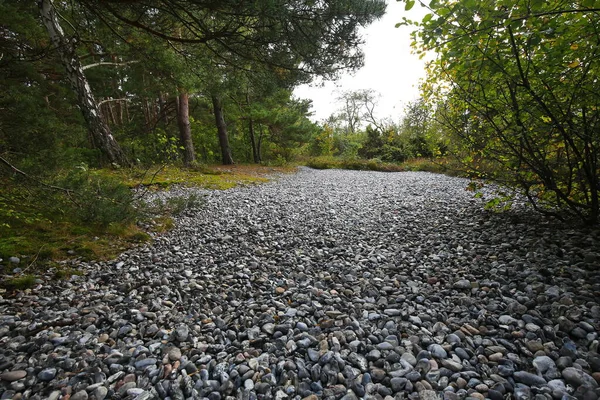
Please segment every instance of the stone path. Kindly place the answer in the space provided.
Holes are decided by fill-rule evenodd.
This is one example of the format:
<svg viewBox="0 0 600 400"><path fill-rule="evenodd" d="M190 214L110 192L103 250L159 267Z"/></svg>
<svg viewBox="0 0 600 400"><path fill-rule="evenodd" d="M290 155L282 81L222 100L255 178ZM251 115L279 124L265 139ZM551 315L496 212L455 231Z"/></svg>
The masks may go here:
<svg viewBox="0 0 600 400"><path fill-rule="evenodd" d="M597 352L600 311L600 236L598 230L583 231L557 225L527 211L498 215L482 211L482 200L465 190L466 180L425 173L388 173L304 169L267 184L220 192L198 191L206 199L204 206L179 219L176 230L156 238L153 244L126 253L113 262L77 265L85 274L66 281L48 281L15 297L0 298L0 397L19 399L299 399L587 399L599 399L600 359Z"/></svg>

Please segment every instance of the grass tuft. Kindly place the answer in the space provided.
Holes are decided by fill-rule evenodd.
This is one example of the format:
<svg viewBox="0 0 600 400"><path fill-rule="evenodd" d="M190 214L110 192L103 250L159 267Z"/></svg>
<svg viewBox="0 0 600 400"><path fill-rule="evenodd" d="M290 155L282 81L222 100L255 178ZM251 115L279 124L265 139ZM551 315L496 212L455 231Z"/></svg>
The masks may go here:
<svg viewBox="0 0 600 400"><path fill-rule="evenodd" d="M0 282L0 287L9 291L16 290L22 290L26 289L31 288L35 285L37 277L34 275L29 274L27 275L19 276L5 279Z"/></svg>

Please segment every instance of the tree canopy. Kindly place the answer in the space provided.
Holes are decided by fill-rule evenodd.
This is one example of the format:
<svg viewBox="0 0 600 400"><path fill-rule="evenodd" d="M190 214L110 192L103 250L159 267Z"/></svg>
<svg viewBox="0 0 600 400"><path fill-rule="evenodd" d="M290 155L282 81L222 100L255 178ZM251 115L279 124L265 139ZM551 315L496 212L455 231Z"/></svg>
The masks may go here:
<svg viewBox="0 0 600 400"><path fill-rule="evenodd" d="M363 64L360 29L383 15L385 8L384 0L353 1L339 0L325 2L317 1L183 1L179 0L137 1L86 0L75 2L39 1L35 3L19 0L2 4L1 69L7 73L7 95L2 99L11 104L20 96L37 96L36 105L55 108L59 101L69 105L60 109L81 112L91 147L98 151L103 161L126 166L141 155L131 146L130 139L139 144L135 131L165 130L166 143L172 143L169 123L177 118L180 140L186 164L194 161L194 133L190 128L199 126L187 119L205 120L187 109L201 104L217 114L233 112L228 102L239 103L235 87L262 86L269 81L275 91L284 89L290 98L293 86L319 76L333 79L341 70L354 70ZM235 126L226 116L219 115L213 120L221 146L229 147L229 127L236 136ZM69 86L72 92L48 97L47 90ZM11 112L1 118L6 127L18 121ZM15 150L17 139L5 131L7 145ZM211 99L212 105L204 103L200 98ZM262 101L254 95L253 102Z"/></svg>
<svg viewBox="0 0 600 400"><path fill-rule="evenodd" d="M413 45L418 53L435 52L435 58L428 66L429 77L423 85L423 92L428 101L438 108L440 118L455 137L464 160L482 176L520 187L534 206L543 211L556 214L556 207L569 209L574 215L593 223L599 219L600 158L600 32L597 22L600 18L600 10L594 0L564 1L511 1L481 2L472 0L444 1L434 0L427 5L430 11L416 26ZM408 9L415 1L406 1Z"/></svg>
<svg viewBox="0 0 600 400"><path fill-rule="evenodd" d="M385 2L381 0L353 1L321 1L307 0L299 1L265 0L244 1L238 0L215 1L189 0L174 0L144 1L140 0L114 1L83 0L82 4L89 15L101 21L115 31L127 27L132 27L169 42L187 45L203 45L218 59L226 64L242 66L240 60L264 63L280 68L331 77L338 71L344 69L354 69L362 65L363 56L360 46L363 42L358 29L371 23L385 13Z"/></svg>

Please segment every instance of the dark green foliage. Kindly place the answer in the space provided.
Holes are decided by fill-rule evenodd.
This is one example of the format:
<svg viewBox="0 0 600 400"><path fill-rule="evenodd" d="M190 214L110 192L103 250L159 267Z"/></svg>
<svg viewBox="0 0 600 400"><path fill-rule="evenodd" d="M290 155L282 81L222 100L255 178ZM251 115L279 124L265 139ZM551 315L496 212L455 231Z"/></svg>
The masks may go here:
<svg viewBox="0 0 600 400"><path fill-rule="evenodd" d="M360 159L367 160L376 158L388 163L400 163L417 158L431 158L444 157L447 151L447 147L445 135L432 110L421 100L409 103L405 110L405 114L400 124L396 124L383 120L378 121L373 115L375 104L375 94L367 91L360 91L356 93L349 92L342 98L345 102L343 106L344 111L330 116L319 134L313 136L308 147L310 156L324 156L333 155L346 160ZM364 130L359 129L370 119L374 122L368 124ZM348 114L356 115L352 122L348 122Z"/></svg>
<svg viewBox="0 0 600 400"><path fill-rule="evenodd" d="M74 218L91 224L105 227L113 223L125 224L133 221L138 217L134 204L134 197L131 189L115 177L107 176L91 170L84 166L80 166L69 171L66 175L55 180L54 185L63 188L70 192L55 192L53 196L53 202L56 212L63 214L67 218Z"/></svg>
<svg viewBox="0 0 600 400"><path fill-rule="evenodd" d="M18 159L21 167L31 171L44 172L66 163L78 163L84 161L94 162L97 154L86 150L86 135L79 112L73 105L72 94L62 85L63 75L60 65L50 54L46 34L36 19L37 9L35 2L16 1L14 2L0 2L0 25L4 29L0 39L0 103L0 154L9 155L14 159Z"/></svg>
<svg viewBox="0 0 600 400"><path fill-rule="evenodd" d="M33 287L35 284L37 277L34 275L25 275L21 276L18 276L1 280L0 278L0 287L9 290L21 290Z"/></svg>
<svg viewBox="0 0 600 400"><path fill-rule="evenodd" d="M375 159L368 160L356 159L342 159L331 157L316 157L310 159L304 163L306 166L317 169L344 169L369 171L392 172L399 172L405 170L403 166L396 164L382 162L381 160Z"/></svg>
<svg viewBox="0 0 600 400"><path fill-rule="evenodd" d="M379 157L382 155L383 147L384 142L381 136L381 132L373 128L369 125L366 130L366 140L358 151L358 153L362 158L369 159Z"/></svg>

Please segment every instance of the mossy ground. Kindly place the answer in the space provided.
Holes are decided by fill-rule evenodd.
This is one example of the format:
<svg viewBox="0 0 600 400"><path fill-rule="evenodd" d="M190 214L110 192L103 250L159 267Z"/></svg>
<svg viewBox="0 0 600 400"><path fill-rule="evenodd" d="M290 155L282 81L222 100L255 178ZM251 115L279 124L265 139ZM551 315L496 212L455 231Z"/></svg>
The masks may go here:
<svg viewBox="0 0 600 400"><path fill-rule="evenodd" d="M0 287L7 289L19 289L32 285L36 280L29 278L39 272L56 267L54 261L76 258L84 260L105 260L112 259L125 250L140 243L150 240L151 236L135 223L112 223L107 226L96 226L78 221L45 209L34 196L28 195L26 186L17 185L10 179L0 177L0 184L3 188L0 194L0 263ZM210 189L229 189L239 185L257 184L267 181L268 174L291 172L295 169L288 167L268 167L249 165L201 167L186 169L169 166L163 167L157 166L145 169L99 170L97 173L116 177L129 187L137 187L141 185L156 190L166 189L173 185L193 186ZM167 208L162 215L155 216L149 225L152 231L160 233L172 229L174 222ZM19 275L6 278L16 267L28 270ZM74 271L63 271L56 274L57 278L73 275ZM9 263L9 257L18 257L21 262L17 265Z"/></svg>
<svg viewBox="0 0 600 400"><path fill-rule="evenodd" d="M256 184L268 181L268 174L293 172L293 167L269 167L257 165L226 165L228 166L195 167L184 169L172 166L156 167L141 169L106 170L105 173L118 177L125 183L131 187L143 186L159 188L167 188L173 185L180 185L200 187L209 189L224 190L232 188L239 185Z"/></svg>

